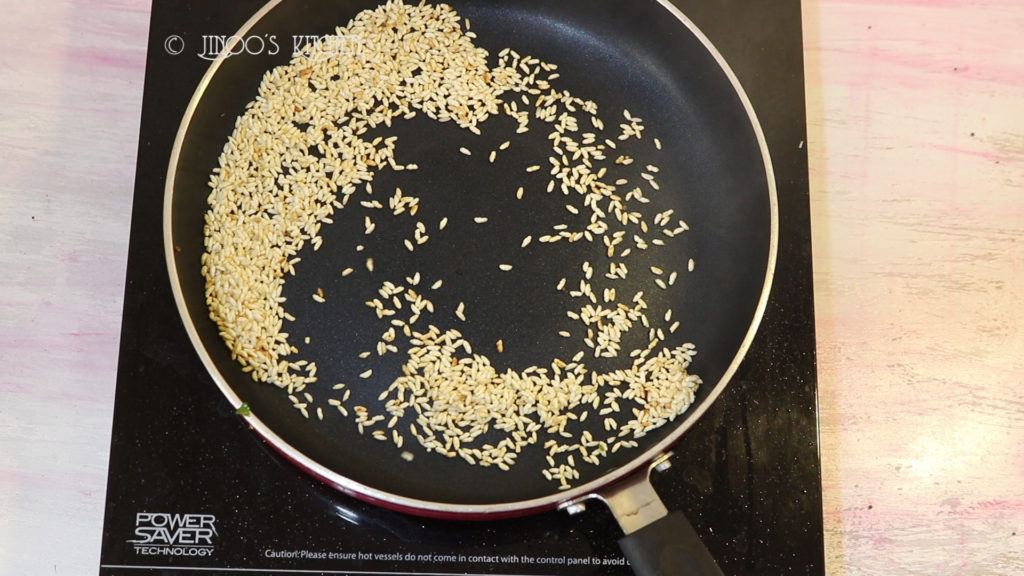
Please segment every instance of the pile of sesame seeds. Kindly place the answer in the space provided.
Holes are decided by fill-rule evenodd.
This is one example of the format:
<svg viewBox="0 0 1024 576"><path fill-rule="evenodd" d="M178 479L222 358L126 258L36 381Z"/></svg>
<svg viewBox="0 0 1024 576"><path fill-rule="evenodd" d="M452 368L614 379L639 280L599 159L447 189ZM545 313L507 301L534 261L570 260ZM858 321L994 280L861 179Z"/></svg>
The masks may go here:
<svg viewBox="0 0 1024 576"><path fill-rule="evenodd" d="M700 379L687 371L695 351L691 343L669 348L665 338L680 328L670 309L652 316L643 291L629 293L612 285L633 273L624 260L633 252L664 245L690 229L670 209L648 218L643 208L660 189L657 165L644 166L637 179L608 180L609 166L630 167L635 159L617 150L623 141L643 139L644 121L625 110L616 128L608 129L595 103L556 89L557 66L505 48L490 67L488 52L474 45L469 23L446 5L390 3L361 13L336 34L361 39L361 51L318 60L301 55L265 74L257 97L239 119L211 177L202 265L210 314L235 359L255 380L279 386L302 415L324 420L325 409L351 419L361 434L396 445L405 461L415 459L408 437L424 450L479 466L509 469L527 446L542 445L548 466L540 472L564 490L579 478L579 463L599 464L608 454L637 446L637 439L679 416L692 402ZM570 296L565 314L579 329L557 334L580 345L571 358L545 360L524 370L497 370L489 357L465 339L456 326L472 319L464 301L450 311L436 310L431 295L446 289L443 278L428 280L417 270L402 279L381 280L376 294L367 295L366 307L383 326L375 348L357 353L361 359L402 354L402 375L390 383L378 384L369 368L343 383L320 385L317 364L304 358L284 327L295 319L284 307L285 278L295 274L304 247L320 250L324 241L319 231L352 201L380 216L366 216L359 225L368 237L382 218L415 218L424 199L396 189L384 205L372 192L375 172L417 170L418 165L397 160L397 137L367 137L369 130L421 115L480 134L488 117L503 114L515 120L515 133L495 150L480 151L493 165L497 155L514 145L515 135L539 129L549 133L550 157L526 168L526 173L547 172L546 193L564 195L566 214L587 225L552 224L548 230L526 231L520 245L588 242L602 247L605 262L581 262L577 274L536 290L559 290ZM402 241L411 253L448 227L448 217L434 223L415 220L413 236ZM376 386L381 388L377 406L350 405L352 387ZM652 286L669 291L680 273L650 266ZM646 332L647 346L624 351L623 338L636 329ZM599 372L588 367L589 359L623 359L621 369ZM365 255L365 271L345 268L340 275L375 274L373 255ZM498 262L498 270L514 274L515 262ZM311 298L326 305L328 297L319 288ZM611 285L595 291L595 274ZM488 216L478 215L472 225L488 226ZM475 151L461 146L456 153L471 158ZM528 201L524 187L517 187L515 198ZM505 343L498 339L492 350L501 355Z"/></svg>

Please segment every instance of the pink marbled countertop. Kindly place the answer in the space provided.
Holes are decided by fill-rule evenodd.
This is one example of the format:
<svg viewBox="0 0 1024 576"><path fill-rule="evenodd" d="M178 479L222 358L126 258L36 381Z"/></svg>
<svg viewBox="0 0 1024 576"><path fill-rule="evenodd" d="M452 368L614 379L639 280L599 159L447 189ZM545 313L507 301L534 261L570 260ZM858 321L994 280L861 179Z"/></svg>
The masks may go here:
<svg viewBox="0 0 1024 576"><path fill-rule="evenodd" d="M1024 247L1024 3L1017 0L804 0L804 14L826 544L828 574L1024 575ZM0 573L13 575L97 573L149 10L147 2L42 0L34 2L3 2L0 35L0 372Z"/></svg>

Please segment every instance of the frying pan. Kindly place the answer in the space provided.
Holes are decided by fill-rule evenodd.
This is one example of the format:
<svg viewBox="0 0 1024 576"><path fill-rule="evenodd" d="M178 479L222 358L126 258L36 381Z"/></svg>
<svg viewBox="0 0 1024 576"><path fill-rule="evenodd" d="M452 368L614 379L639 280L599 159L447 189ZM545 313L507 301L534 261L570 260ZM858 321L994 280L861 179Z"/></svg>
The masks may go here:
<svg viewBox="0 0 1024 576"><path fill-rule="evenodd" d="M419 451L411 463L400 458L398 448L360 434L349 418L305 418L277 387L254 381L233 359L209 316L200 266L209 177L237 118L255 96L264 72L289 61L295 37L327 35L376 2L335 0L279 0L268 3L244 24L200 82L182 121L169 163L164 212L165 252L176 301L188 334L214 381L255 432L299 468L343 492L390 509L441 518L472 519L498 518L560 508L575 513L590 499L606 501L626 534L620 543L636 574L721 574L714 561L682 514L667 511L649 483L650 471L667 465L671 447L722 392L750 347L768 299L774 271L778 221L775 183L767 147L753 110L734 74L706 37L672 3L656 0L525 0L507 4L470 0L448 3L471 22L476 44L495 54L505 46L559 65L558 88L597 102L611 126L623 109L644 120L645 137L629 144L637 165L657 165L661 193L652 194L651 214L670 208L691 227L668 248L630 255L631 273L619 289L630 293L643 289L652 310L672 309L681 329L665 338L666 347L692 341L698 352L689 370L703 379L692 406L675 420L637 439L637 447L610 454L598 466L582 465L572 488L564 489L540 475L546 453L538 444L525 450L510 471L481 467ZM515 123L495 115L479 135L420 117L397 123L381 134L398 136L398 155L417 161L420 170L375 174L375 189L399 188L423 198L419 219L435 223L445 217L454 223L448 235L412 253L402 247L400 230L364 236L359 206L344 209L323 231L324 249L303 248L297 274L285 284L286 309L298 319L288 326L292 342L301 342L301 357L317 360L321 382L352 381L373 361L374 376L352 387L352 403L370 406L400 371L400 356L358 358L380 335L379 319L366 313L361 302L386 279L397 280L416 271L445 282L435 298L437 308L450 311L464 301L471 316L457 326L468 340L481 344L503 341L504 352L488 354L500 372L572 356L579 345L557 335L572 321L562 317L567 295L549 286L578 270L580 261L607 262L600 242L519 247L529 225L566 219L563 196L543 193L544 175L521 171L529 159L550 155L545 129L521 135L500 163L458 154L459 147L493 151L514 132ZM679 271L681 281L661 290L644 270L653 265ZM339 270L361 266L367 254L377 255L376 271L343 278ZM531 191L521 202L511 194L518 185ZM513 272L499 271L496 263L515 260ZM327 295L327 305L309 297L320 289ZM477 215L490 218L486 227L470 224ZM258 51L244 41L261 37Z"/></svg>

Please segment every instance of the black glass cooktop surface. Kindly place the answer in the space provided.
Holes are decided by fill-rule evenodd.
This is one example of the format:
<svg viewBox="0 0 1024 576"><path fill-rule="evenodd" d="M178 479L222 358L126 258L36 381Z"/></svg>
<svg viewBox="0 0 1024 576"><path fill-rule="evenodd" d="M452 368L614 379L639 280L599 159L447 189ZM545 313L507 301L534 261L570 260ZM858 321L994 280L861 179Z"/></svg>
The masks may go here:
<svg viewBox="0 0 1024 576"><path fill-rule="evenodd" d="M173 141L187 104L216 51L261 6L261 2L208 3L195 1L153 0L126 286L100 574L364 574L631 575L616 542L623 534L608 510L595 502L576 515L553 511L517 518L482 521L437 520L405 515L354 499L317 482L264 445L218 390L192 347L174 303L163 253L162 219L164 184ZM708 36L732 67L747 93L763 127L775 170L780 216L778 258L773 287L761 326L745 359L724 393L674 447L671 468L653 475L653 483L668 507L684 511L726 574L824 574L815 351L800 5L799 0L699 1L680 0L675 3ZM292 38L248 43L252 50L292 49Z"/></svg>

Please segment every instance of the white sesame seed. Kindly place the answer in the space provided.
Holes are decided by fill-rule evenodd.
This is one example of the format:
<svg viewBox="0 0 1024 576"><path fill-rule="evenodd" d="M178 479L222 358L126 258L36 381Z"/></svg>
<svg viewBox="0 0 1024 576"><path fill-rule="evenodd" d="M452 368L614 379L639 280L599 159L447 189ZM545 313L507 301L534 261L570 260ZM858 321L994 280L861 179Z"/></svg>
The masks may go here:
<svg viewBox="0 0 1024 576"><path fill-rule="evenodd" d="M372 127L421 114L479 135L489 115L502 110L518 123L517 134L529 131L531 119L552 125L551 189L584 201L566 199L567 212L588 215L591 224L582 230L559 225L553 233L538 237L538 243L595 241L601 235L607 255L626 257L647 245L620 246L625 228L638 227L648 235L648 223L635 206L648 201L638 188L622 195L604 180L613 161L622 172L635 161L631 156L606 157L616 141L580 129L580 114L588 115L597 133L604 129L595 104L553 87L556 66L505 48L499 54L497 68L476 45L467 20L461 28L451 7L390 2L356 17L345 31L365 38L358 65L340 57L318 62L300 58L269 72L256 100L239 119L212 180L213 198L224 201L212 209L208 245L239 247L237 252L205 253L204 270L230 270L238 291L208 294L211 313L235 354L257 380L277 384L295 399L291 404L305 416L326 417L305 388L317 380L315 363L281 360L299 353L282 330L253 321L248 329L233 318L296 319L282 307L280 278L293 276L304 241L317 250L323 243L319 226L332 223L362 183L369 198L352 202L372 211L383 208L370 183L376 169L417 170L419 165L395 160L395 138L365 136ZM405 353L402 376L378 391L382 410L352 409L358 430L402 448L403 436L380 428L397 426L399 414L415 414L411 433L427 452L460 458L470 464L508 470L527 446L547 440L552 460L540 472L566 490L580 475L577 465L595 464L610 452L635 446L634 440L686 410L697 383L685 372L693 346L654 351L664 331L654 330L649 346L628 352L636 372L601 373L582 363L586 353L577 350L570 365L559 359L522 370L498 371L456 331L429 327L414 333L410 325L433 310L433 303L412 291L421 280L417 271L402 286L384 282L377 297L367 303L374 314L389 324L376 345L378 354ZM603 285L600 304L589 281L594 273L589 262L579 289L573 293L586 307L566 310L594 357L613 358L620 353L621 341L635 323L650 328L642 298L635 298L632 306L617 301L615 288ZM435 105L438 95L395 72L418 68L443 75L460 110ZM444 49L442 65L412 43L393 43L393 30L376 22L398 22L414 36L435 39ZM587 430L576 431L567 423L582 422L603 403L614 416L603 424L615 433L598 445ZM228 213L255 208L281 217L274 223L216 221L219 208ZM310 184L283 189L270 165L301 166ZM417 214L420 201L396 188L385 215ZM523 415L519 407L502 404L508 393L531 395L546 410ZM295 119L316 110L315 126L344 125L346 130L294 131ZM640 138L644 129L641 119L625 111L620 139ZM246 238L261 238L259 259L270 265L246 269L237 262L251 259L242 244L254 247ZM429 240L428 230L418 223L413 237L403 242L410 251ZM667 239L686 230L682 223L673 229L667 216L654 222ZM644 411L616 413L620 401L650 400ZM628 270L622 260L609 262L608 280L625 279ZM512 431L500 441L485 444L479 439L485 430ZM341 399L324 399L347 418L348 389ZM464 395L466 387L478 383L499 393ZM373 233L381 217L364 218L365 234ZM468 398L442 407L433 398ZM455 315L465 322L465 305L460 301ZM341 68L344 81L327 80ZM310 146L319 147L317 158L309 159ZM445 65L461 72L457 75L445 75ZM413 453L403 450L400 457L411 462ZM625 184L640 174L631 168ZM374 271L373 258L366 258L366 269ZM262 139L274 133L270 149ZM520 246L531 244L532 236L524 236ZM311 75L320 83L310 92ZM674 382L668 389L654 382ZM648 176L658 172L647 164Z"/></svg>

